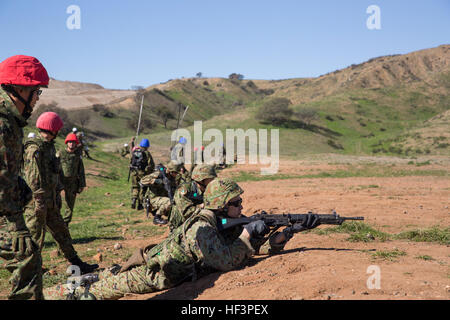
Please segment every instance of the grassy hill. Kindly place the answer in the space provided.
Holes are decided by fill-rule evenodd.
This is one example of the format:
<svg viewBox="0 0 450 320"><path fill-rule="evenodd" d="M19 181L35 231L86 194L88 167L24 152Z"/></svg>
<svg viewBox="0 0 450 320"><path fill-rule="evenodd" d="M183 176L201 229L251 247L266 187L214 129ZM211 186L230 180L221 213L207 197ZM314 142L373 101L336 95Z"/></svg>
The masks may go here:
<svg viewBox="0 0 450 320"><path fill-rule="evenodd" d="M290 157L297 157L304 153L387 154L411 156L422 154L450 155L448 130L449 124L448 112L450 104L450 44L405 54L380 57L314 78L301 78L281 80L235 80L220 78L187 78L172 80L165 83L150 86L144 90L144 108L143 117L149 125L143 125L141 134L150 138L154 147L165 149L170 145L170 133L176 126L180 106L190 106L181 127L191 130L194 120L202 120L204 129L217 128L223 132L227 129L238 128L247 129L280 128L280 155ZM106 138L116 148L136 133L130 124L137 123L140 100L130 96L114 100L105 106L109 114L103 110L83 109L82 113L89 113L90 122L83 128L92 138ZM290 108L296 112L306 108L316 110L318 117L307 126L300 121L289 121L276 127L258 122L255 117L259 109L265 102L278 97L288 98L291 103ZM158 108L170 110L173 116L164 122L157 113Z"/></svg>

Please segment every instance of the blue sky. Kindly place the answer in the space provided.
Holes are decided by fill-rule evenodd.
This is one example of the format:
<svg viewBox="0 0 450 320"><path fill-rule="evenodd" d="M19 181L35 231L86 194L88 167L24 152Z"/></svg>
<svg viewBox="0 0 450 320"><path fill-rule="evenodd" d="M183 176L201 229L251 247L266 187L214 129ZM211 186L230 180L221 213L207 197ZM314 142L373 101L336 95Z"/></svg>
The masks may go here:
<svg viewBox="0 0 450 320"><path fill-rule="evenodd" d="M0 61L12 55L21 54L36 56L46 67L51 77L56 79L97 83L107 88L128 89L134 85L146 86L181 77L193 77L198 72L202 72L204 77L225 77L234 72L242 74L248 79L282 79L300 77L314 77L383 55L400 54L450 43L450 0L415 1L397 0L343 0L339 1L263 0L168 0L164 1L142 0L127 1L107 0L0 0L0 26L3 38L1 42ZM371 4L380 7L381 30L369 30L365 24L370 15L365 11ZM81 29L67 29L66 22L71 14L65 12L70 5L77 5L80 9Z"/></svg>

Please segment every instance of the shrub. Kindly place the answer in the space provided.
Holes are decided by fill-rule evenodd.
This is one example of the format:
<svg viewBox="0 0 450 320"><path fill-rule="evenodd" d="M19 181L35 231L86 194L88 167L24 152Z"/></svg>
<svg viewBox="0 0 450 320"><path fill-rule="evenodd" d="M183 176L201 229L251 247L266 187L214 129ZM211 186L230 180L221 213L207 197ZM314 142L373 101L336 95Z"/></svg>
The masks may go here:
<svg viewBox="0 0 450 320"><path fill-rule="evenodd" d="M260 122L275 125L280 125L288 121L293 114L293 110L289 108L290 100L283 98L274 98L264 103L262 107L257 111L256 117Z"/></svg>

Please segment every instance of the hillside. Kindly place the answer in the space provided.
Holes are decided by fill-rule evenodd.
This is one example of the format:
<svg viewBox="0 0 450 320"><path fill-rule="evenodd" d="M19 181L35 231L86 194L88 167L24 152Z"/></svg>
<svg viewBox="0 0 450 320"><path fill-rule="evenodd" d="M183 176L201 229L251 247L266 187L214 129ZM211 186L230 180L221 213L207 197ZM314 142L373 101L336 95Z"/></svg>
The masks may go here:
<svg viewBox="0 0 450 320"><path fill-rule="evenodd" d="M255 114L264 103L272 98L283 97L290 100L292 110L298 112L305 108L316 110L318 117L307 127L298 119L280 126L280 155L296 157L304 153L391 154L410 156L420 154L449 154L449 139L445 132L448 127L448 117L443 115L450 107L450 44L404 54L379 57L314 78L300 78L280 80L232 80L224 78L182 78L147 87L144 91L145 96L143 118L146 124L141 127L141 133L149 136L161 149L170 146L170 131L176 128L180 106L190 106L180 127L186 127L192 130L191 126L195 120L203 120L204 129L213 127L223 131L228 128L276 128L255 120ZM89 112L90 120L85 129L94 137L115 138L112 142L118 146L136 131L132 124L137 123L140 100L136 98L135 91L121 91L107 90L97 85L52 80L50 87L42 96L41 103L48 101L62 89L66 95L59 96L58 105L70 107L66 100L77 101L77 107L86 106L83 112ZM107 114L86 108L95 103L105 104L112 114ZM421 131L433 132L433 136L425 139L419 138ZM164 120L158 110L169 110L172 115ZM435 141L434 145L424 144L425 141ZM435 124L434 118L439 119L439 124Z"/></svg>
<svg viewBox="0 0 450 320"><path fill-rule="evenodd" d="M95 84L85 83L70 81L62 81L50 78L49 87L43 89L44 92L41 96L38 102L37 107L43 104L48 104L54 102L56 102L59 107L70 110L90 107L95 104L107 104L112 102L135 94L134 90L112 90L103 88L101 85Z"/></svg>

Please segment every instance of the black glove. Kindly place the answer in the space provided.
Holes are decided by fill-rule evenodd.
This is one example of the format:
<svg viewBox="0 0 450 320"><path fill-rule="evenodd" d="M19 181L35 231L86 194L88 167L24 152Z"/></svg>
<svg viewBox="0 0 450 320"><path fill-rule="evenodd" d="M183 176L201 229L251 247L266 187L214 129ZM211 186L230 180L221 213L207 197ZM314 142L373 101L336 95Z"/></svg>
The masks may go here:
<svg viewBox="0 0 450 320"><path fill-rule="evenodd" d="M286 237L291 238L294 233L300 232L305 230L312 229L320 225L320 219L318 215L316 214L308 213L306 218L303 222L299 223L295 223L295 224L284 229L283 232L284 233Z"/></svg>
<svg viewBox="0 0 450 320"><path fill-rule="evenodd" d="M250 222L249 224L243 226L245 227L251 238L261 238L265 235L270 232L270 230L265 223L261 220L257 220L257 221Z"/></svg>

